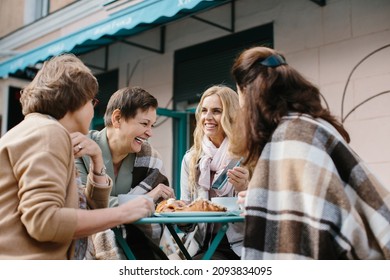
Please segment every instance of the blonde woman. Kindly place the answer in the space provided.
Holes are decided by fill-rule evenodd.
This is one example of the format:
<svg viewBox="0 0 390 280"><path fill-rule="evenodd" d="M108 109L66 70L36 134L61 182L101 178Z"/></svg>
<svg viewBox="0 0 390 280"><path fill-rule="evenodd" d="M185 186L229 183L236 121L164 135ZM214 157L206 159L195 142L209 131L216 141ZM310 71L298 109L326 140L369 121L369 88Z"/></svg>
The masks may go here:
<svg viewBox="0 0 390 280"><path fill-rule="evenodd" d="M246 190L249 177L249 173L246 168L237 166L229 170L228 175L228 182L219 189L214 189L210 186L217 179L224 168L233 158L228 154L229 141L234 136L232 132L232 125L236 117L236 113L239 108L239 102L237 93L228 87L224 86L213 86L205 91L196 110L196 118L197 124L194 133L194 144L191 148L185 155L182 162L181 177L181 200L189 203L199 198L210 199L213 197L223 197L236 196L238 192ZM230 224L227 232L216 251L212 259L240 259L243 237L243 224ZM199 251L195 253L194 259L198 259L202 257L219 228L220 224L200 224L195 236L195 240L199 243ZM188 228L182 227L184 231L192 231L192 227Z"/></svg>

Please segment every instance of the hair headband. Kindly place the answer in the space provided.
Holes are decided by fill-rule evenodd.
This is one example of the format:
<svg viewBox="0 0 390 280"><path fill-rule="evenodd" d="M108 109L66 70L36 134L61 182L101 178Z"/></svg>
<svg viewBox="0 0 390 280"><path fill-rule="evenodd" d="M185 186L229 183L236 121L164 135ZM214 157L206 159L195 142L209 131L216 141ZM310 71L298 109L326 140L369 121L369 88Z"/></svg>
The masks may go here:
<svg viewBox="0 0 390 280"><path fill-rule="evenodd" d="M277 67L281 65L285 65L287 64L285 60L281 55L277 54L273 54L264 59L265 60L260 61L260 64L267 67Z"/></svg>

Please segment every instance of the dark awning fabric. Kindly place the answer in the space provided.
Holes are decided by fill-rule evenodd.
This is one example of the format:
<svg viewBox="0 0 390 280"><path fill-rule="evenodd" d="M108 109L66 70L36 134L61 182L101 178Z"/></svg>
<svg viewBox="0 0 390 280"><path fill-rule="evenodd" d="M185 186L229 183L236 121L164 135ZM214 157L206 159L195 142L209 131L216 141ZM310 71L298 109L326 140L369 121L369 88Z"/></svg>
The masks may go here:
<svg viewBox="0 0 390 280"><path fill-rule="evenodd" d="M228 2L227 0L146 0L113 16L85 28L81 30L60 38L14 57L10 59L0 63L0 77L5 77L34 64L46 60L50 57L66 52L70 52L76 54L83 54L112 43L121 38L125 38L181 18L212 7Z"/></svg>

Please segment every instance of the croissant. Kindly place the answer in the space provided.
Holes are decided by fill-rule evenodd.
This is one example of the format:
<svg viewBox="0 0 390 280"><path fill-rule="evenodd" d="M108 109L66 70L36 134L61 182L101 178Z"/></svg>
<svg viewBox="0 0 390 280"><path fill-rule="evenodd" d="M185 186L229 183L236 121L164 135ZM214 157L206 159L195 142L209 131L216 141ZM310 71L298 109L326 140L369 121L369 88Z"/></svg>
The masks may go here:
<svg viewBox="0 0 390 280"><path fill-rule="evenodd" d="M223 206L219 205L216 204L208 200L202 199L197 199L190 204L186 206L184 211L208 211L223 212L227 211L227 208Z"/></svg>
<svg viewBox="0 0 390 280"><path fill-rule="evenodd" d="M168 200L164 200L159 203L156 207L155 212L159 213L164 212L172 212L179 211L186 206L186 203L183 201L181 200L169 199Z"/></svg>
<svg viewBox="0 0 390 280"><path fill-rule="evenodd" d="M192 211L205 212L213 211L214 212L226 212L227 208L223 206L215 204L210 201L205 199L200 198L187 205L186 205L184 201L180 200L171 199L165 200L159 203L157 206L155 211L158 213L165 212L188 212Z"/></svg>

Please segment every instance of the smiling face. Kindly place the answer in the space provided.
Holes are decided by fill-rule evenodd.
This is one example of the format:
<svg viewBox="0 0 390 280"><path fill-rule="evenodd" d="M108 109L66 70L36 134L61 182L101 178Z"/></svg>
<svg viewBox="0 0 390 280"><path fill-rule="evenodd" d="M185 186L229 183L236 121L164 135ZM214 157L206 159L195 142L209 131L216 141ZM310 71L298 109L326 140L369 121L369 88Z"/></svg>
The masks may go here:
<svg viewBox="0 0 390 280"><path fill-rule="evenodd" d="M217 147L219 147L225 137L223 129L221 123L223 108L222 103L218 95L214 94L205 98L202 105L201 109L200 122L203 128L204 134L209 137L210 141Z"/></svg>
<svg viewBox="0 0 390 280"><path fill-rule="evenodd" d="M156 108L150 108L145 111L138 109L135 117L127 120L120 118L118 124L114 124L115 129L115 133L113 136L114 139L110 139L110 149L112 144L117 153L125 154L132 153L138 153L141 149L142 143L152 136L152 128L156 121Z"/></svg>

